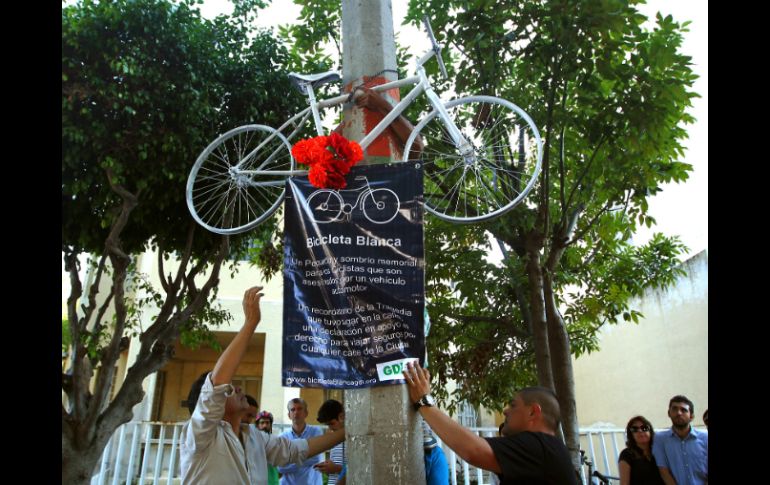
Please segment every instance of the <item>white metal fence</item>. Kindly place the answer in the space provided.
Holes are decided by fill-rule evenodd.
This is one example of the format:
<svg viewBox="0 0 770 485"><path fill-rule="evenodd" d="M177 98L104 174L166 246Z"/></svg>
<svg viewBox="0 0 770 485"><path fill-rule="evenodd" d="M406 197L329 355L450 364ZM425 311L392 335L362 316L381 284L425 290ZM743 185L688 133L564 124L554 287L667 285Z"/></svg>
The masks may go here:
<svg viewBox="0 0 770 485"><path fill-rule="evenodd" d="M154 422L129 422L119 428L108 443L92 479L92 485L161 485L177 485L181 483L179 448L183 422L172 423ZM594 464L595 469L606 475L617 476L617 457L624 446L625 438L623 429L584 429L580 431L581 448L586 450L586 455ZM470 465L441 443L446 455L450 468L451 485L485 485L490 483L491 472ZM470 429L480 436L497 436L497 428L485 427L471 427ZM290 424L275 424L273 433L280 433L289 428Z"/></svg>
<svg viewBox="0 0 770 485"><path fill-rule="evenodd" d="M622 428L585 428L580 431L580 448L585 451L587 457L593 464L593 469L600 472L604 475L618 477L619 473L617 465L617 459L620 453L625 447L625 430ZM584 466L581 470L581 477L584 484L590 483L587 476L587 471Z"/></svg>

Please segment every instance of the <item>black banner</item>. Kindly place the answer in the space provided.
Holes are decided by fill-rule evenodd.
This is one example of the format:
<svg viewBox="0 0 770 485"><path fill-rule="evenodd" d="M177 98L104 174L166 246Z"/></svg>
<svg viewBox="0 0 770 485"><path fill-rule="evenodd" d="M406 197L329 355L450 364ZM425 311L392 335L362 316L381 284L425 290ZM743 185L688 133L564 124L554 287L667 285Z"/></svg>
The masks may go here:
<svg viewBox="0 0 770 485"><path fill-rule="evenodd" d="M354 167L346 178L347 187L339 191L315 188L305 177L287 180L285 208L284 273L283 380L285 386L300 387L353 388L403 382L401 371L406 361L422 360L424 353L423 319L424 296L423 196L422 170L419 162Z"/></svg>

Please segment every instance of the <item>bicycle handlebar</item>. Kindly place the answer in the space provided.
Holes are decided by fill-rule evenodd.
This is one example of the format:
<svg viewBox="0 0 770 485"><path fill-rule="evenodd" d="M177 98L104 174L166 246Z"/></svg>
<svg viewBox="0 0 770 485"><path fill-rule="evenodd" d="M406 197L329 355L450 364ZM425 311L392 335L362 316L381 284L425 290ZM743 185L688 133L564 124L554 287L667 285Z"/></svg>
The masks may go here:
<svg viewBox="0 0 770 485"><path fill-rule="evenodd" d="M423 22L427 32L429 38L432 44L432 49L436 56L441 72L445 79L448 79L448 76L445 65L441 56L441 46L437 42L429 22L429 18L428 15L423 15Z"/></svg>

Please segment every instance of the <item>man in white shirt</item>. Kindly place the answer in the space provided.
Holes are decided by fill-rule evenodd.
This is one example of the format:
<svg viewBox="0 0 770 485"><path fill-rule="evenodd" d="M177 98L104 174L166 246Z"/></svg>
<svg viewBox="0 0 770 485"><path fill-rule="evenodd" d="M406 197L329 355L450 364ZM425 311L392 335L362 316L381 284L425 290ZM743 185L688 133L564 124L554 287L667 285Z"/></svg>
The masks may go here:
<svg viewBox="0 0 770 485"><path fill-rule="evenodd" d="M310 439L291 441L261 432L241 422L250 407L241 389L229 384L244 355L251 336L261 319L260 303L262 287L253 287L245 292L243 303L245 322L241 329L219 358L212 372L201 375L192 386L188 399L191 418L182 428L182 439L180 448L182 479L182 484L220 484L267 485L267 463L279 465L290 463L300 463L308 457L323 452L344 440L344 430Z"/></svg>

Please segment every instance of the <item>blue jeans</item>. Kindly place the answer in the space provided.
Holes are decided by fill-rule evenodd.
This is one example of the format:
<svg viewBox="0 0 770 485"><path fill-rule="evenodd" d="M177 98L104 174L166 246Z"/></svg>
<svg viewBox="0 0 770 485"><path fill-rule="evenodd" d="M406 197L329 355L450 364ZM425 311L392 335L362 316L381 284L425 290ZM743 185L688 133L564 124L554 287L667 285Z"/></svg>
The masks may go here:
<svg viewBox="0 0 770 485"><path fill-rule="evenodd" d="M432 448L424 450L426 481L427 485L449 485L449 467L444 453L440 445Z"/></svg>

